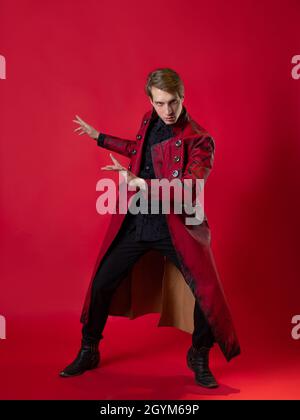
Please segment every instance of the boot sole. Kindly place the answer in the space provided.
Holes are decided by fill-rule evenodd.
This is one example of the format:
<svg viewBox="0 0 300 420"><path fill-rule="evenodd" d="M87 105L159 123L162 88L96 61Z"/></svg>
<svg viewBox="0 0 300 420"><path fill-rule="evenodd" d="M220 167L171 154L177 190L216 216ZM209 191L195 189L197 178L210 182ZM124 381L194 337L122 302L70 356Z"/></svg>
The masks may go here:
<svg viewBox="0 0 300 420"><path fill-rule="evenodd" d="M94 364L90 367L80 372L72 374L67 374L63 372L65 371L60 372L59 375L61 377L66 378L70 377L79 376L83 374L85 372L89 370L95 369L96 368L100 365L100 361L99 361L95 364Z"/></svg>

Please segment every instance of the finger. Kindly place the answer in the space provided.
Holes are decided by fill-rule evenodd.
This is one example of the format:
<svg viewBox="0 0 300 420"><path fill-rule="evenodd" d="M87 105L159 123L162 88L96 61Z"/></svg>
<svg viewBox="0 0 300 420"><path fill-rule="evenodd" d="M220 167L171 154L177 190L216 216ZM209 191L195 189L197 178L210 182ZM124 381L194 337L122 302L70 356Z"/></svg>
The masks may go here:
<svg viewBox="0 0 300 420"><path fill-rule="evenodd" d="M109 165L106 166L102 168L104 169L105 167L105 169L110 170L116 170L115 166Z"/></svg>
<svg viewBox="0 0 300 420"><path fill-rule="evenodd" d="M113 168L101 168L102 170L113 171L117 171L117 169Z"/></svg>
<svg viewBox="0 0 300 420"><path fill-rule="evenodd" d="M74 133L75 132L79 130L82 130L82 127L77 127L79 128L74 129Z"/></svg>
<svg viewBox="0 0 300 420"><path fill-rule="evenodd" d="M83 121L77 114L76 117L80 122L84 122Z"/></svg>
<svg viewBox="0 0 300 420"><path fill-rule="evenodd" d="M115 159L111 154L111 157L116 167L120 170L124 169L124 168L117 159Z"/></svg>
<svg viewBox="0 0 300 420"><path fill-rule="evenodd" d="M85 126L89 125L88 124L78 116L75 116L78 118L79 122L80 123Z"/></svg>
<svg viewBox="0 0 300 420"><path fill-rule="evenodd" d="M78 124L83 124L81 122L76 120L71 120L74 122Z"/></svg>
<svg viewBox="0 0 300 420"><path fill-rule="evenodd" d="M79 133L78 131L78 135L79 134L85 134L85 133L81 128L79 129L83 131ZM75 130L74 129L74 131L75 131Z"/></svg>
<svg viewBox="0 0 300 420"><path fill-rule="evenodd" d="M116 158L114 158L114 157L110 152L110 156L113 161L115 164L119 164L120 166L120 164Z"/></svg>
<svg viewBox="0 0 300 420"><path fill-rule="evenodd" d="M117 167L113 166L109 167L110 170L117 171L121 171L121 169Z"/></svg>
<svg viewBox="0 0 300 420"><path fill-rule="evenodd" d="M80 127L76 127L78 128L82 128L83 130L83 128L87 129L87 127L83 124L79 122L76 123L79 124Z"/></svg>

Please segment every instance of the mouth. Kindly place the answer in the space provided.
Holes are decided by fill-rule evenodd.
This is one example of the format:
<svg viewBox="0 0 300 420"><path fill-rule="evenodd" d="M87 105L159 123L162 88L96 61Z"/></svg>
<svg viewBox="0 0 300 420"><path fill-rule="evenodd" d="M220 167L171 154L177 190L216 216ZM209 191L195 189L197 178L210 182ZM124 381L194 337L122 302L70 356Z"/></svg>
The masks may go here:
<svg viewBox="0 0 300 420"><path fill-rule="evenodd" d="M167 122L168 121L171 121L175 119L175 116L171 117L166 117Z"/></svg>

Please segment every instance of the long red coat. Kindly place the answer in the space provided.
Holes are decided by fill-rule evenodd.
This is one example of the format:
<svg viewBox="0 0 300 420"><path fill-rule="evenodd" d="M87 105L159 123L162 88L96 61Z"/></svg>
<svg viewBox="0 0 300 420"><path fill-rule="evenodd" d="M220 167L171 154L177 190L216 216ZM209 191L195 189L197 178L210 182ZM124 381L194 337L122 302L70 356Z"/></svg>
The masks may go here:
<svg viewBox="0 0 300 420"><path fill-rule="evenodd" d="M120 284L113 297L109 312L110 315L126 316L132 319L142 315L154 312L160 313L159 326L172 326L191 333L193 332L193 311L196 297L210 325L215 338L228 361L240 353L240 348L224 293L215 264L210 245L211 239L210 228L205 214L203 223L196 225L186 225L182 214L171 213L166 215L172 241L181 265L181 271L169 260L155 251L148 252L135 264L125 278L120 279ZM152 158L156 178L179 179L191 179L202 178L206 180L213 165L215 145L211 136L189 116L184 106L183 112L173 127L173 137L152 146ZM140 171L143 144L150 122L158 116L154 108L143 116L143 118L135 140L125 140L105 133L103 147L130 158L128 169L138 176ZM87 322L91 295L92 282L100 263L123 223L125 215L117 212L112 215L107 233L103 241L91 278L80 319L83 324ZM133 193L128 191L127 203Z"/></svg>

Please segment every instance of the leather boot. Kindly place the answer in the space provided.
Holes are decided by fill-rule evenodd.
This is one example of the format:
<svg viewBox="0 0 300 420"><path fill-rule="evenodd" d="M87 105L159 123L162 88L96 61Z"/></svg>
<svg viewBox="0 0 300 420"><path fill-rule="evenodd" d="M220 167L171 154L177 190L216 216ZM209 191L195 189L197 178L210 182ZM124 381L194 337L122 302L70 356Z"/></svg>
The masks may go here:
<svg viewBox="0 0 300 420"><path fill-rule="evenodd" d="M198 349L191 345L187 353L187 364L190 369L195 373L195 382L199 385L208 388L215 388L219 386L216 380L211 372L209 368L209 354L210 348L204 346Z"/></svg>
<svg viewBox="0 0 300 420"><path fill-rule="evenodd" d="M69 377L78 375L83 374L86 370L90 370L95 368L99 365L100 361L100 354L98 348L98 344L87 344L82 342L81 347L74 361L70 364L63 370L58 374L62 377Z"/></svg>

